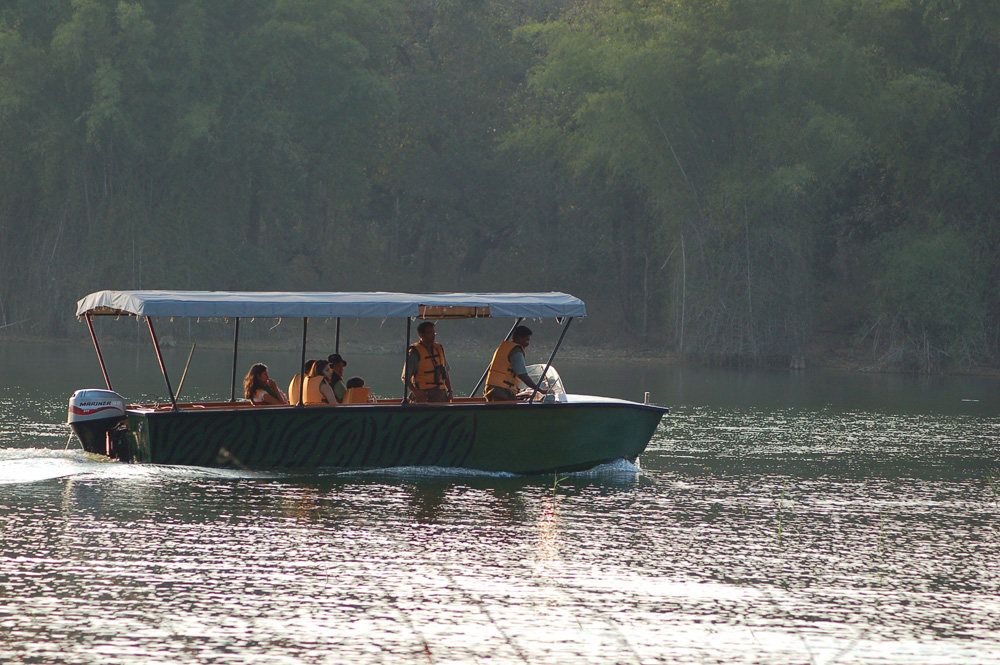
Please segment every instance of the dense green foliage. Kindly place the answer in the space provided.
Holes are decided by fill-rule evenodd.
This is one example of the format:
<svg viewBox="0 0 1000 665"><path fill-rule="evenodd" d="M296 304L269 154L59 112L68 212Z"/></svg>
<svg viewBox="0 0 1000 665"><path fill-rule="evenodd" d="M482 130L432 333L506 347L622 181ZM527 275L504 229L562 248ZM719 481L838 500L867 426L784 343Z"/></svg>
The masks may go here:
<svg viewBox="0 0 1000 665"><path fill-rule="evenodd" d="M0 325L23 333L62 334L74 299L97 288L566 290L582 296L597 317L586 329L666 351L751 361L815 352L819 339L867 348L878 361L928 370L948 363L991 362L1000 350L1000 226L998 218L1000 163L1000 5L952 0L444 0L6 0L0 11Z"/></svg>

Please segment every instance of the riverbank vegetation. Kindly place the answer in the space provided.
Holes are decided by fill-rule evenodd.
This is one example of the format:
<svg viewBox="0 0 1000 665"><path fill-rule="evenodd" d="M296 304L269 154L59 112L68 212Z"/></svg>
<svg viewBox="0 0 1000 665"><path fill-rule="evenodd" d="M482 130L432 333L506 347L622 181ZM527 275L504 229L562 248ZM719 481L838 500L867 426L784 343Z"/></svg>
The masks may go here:
<svg viewBox="0 0 1000 665"><path fill-rule="evenodd" d="M583 334L687 357L754 363L834 352L862 353L873 365L927 371L968 364L995 364L1000 348L1000 168L1000 10L993 4L943 0L592 0L438 1L418 0L20 0L0 7L0 334L64 335L75 299L99 288L326 290L567 290L587 300L592 316Z"/></svg>

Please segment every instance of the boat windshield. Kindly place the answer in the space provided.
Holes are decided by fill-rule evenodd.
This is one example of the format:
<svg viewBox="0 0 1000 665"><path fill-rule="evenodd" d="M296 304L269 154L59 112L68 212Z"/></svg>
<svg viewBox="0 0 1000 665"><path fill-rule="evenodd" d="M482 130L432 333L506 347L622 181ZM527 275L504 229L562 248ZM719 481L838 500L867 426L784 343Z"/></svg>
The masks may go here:
<svg viewBox="0 0 1000 665"><path fill-rule="evenodd" d="M555 396L565 395L566 391L560 376L558 372L554 366L550 366L545 374L545 380L541 382L540 387L546 390L548 394ZM545 367L545 364L534 364L526 367L528 375L537 384Z"/></svg>

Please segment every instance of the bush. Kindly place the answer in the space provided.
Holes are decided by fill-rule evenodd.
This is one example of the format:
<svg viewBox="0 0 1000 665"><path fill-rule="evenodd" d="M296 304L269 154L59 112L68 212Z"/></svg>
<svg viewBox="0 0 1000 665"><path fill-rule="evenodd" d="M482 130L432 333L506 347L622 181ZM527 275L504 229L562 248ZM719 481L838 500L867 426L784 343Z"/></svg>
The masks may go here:
<svg viewBox="0 0 1000 665"><path fill-rule="evenodd" d="M942 361L968 363L983 359L984 324L983 319L985 277L972 247L960 234L950 230L902 236L886 250L884 257L884 276L879 282L876 303L879 318L888 329L888 358L927 372Z"/></svg>

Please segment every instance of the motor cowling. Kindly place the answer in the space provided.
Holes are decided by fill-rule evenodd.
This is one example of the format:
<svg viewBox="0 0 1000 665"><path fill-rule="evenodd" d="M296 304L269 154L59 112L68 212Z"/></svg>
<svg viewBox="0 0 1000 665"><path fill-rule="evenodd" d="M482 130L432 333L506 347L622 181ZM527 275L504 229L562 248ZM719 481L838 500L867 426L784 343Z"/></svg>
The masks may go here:
<svg viewBox="0 0 1000 665"><path fill-rule="evenodd" d="M121 457L121 446L119 441L126 417L124 398L111 390L97 389L84 389L75 391L69 400L68 423L76 434L87 452L105 455L117 458Z"/></svg>

